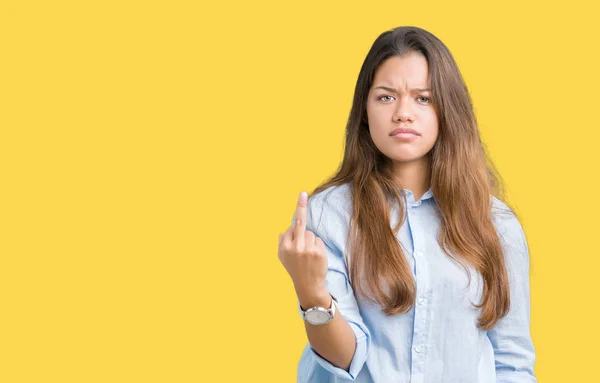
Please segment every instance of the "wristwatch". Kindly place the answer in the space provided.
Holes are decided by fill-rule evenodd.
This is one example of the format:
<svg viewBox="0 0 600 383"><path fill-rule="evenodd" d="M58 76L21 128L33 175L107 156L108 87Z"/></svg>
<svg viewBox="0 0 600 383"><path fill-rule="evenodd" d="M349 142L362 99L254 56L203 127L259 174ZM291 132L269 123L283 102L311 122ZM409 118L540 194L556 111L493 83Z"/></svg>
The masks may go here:
<svg viewBox="0 0 600 383"><path fill-rule="evenodd" d="M304 311L300 305L299 306L300 312L303 319L309 323L315 325L323 325L330 322L334 317L336 309L336 305L337 304L333 303L338 301L330 294L332 298L331 307L327 308L315 306Z"/></svg>

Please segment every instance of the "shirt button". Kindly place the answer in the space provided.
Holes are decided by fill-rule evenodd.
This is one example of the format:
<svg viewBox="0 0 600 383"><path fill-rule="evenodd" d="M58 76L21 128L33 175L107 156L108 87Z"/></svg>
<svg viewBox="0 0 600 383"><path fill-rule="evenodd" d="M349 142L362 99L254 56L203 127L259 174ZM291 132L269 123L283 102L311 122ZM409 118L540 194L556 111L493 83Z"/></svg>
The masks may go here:
<svg viewBox="0 0 600 383"><path fill-rule="evenodd" d="M426 301L427 300L423 297L419 297L417 302L418 302L419 305L423 305Z"/></svg>
<svg viewBox="0 0 600 383"><path fill-rule="evenodd" d="M415 350L416 350L417 353L424 353L426 351L426 347L423 345L418 345Z"/></svg>
<svg viewBox="0 0 600 383"><path fill-rule="evenodd" d="M424 254L420 251L416 251L415 254L417 257L420 257Z"/></svg>

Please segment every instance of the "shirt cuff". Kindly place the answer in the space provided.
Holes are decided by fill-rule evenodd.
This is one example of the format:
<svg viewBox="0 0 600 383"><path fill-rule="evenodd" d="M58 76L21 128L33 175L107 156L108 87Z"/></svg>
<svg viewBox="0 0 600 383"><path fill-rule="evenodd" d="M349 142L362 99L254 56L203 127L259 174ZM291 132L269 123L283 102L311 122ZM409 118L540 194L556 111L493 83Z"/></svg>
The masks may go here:
<svg viewBox="0 0 600 383"><path fill-rule="evenodd" d="M537 383L536 377L526 372L521 373L517 372L500 373L497 371L496 378L497 383Z"/></svg>
<svg viewBox="0 0 600 383"><path fill-rule="evenodd" d="M356 344L356 348L348 371L335 366L325 359L320 356L309 344L309 348L310 352L314 357L320 366L335 376L350 381L354 381L362 369L366 361L368 352L368 344L369 340L363 330L358 325L353 322L348 322L354 332Z"/></svg>

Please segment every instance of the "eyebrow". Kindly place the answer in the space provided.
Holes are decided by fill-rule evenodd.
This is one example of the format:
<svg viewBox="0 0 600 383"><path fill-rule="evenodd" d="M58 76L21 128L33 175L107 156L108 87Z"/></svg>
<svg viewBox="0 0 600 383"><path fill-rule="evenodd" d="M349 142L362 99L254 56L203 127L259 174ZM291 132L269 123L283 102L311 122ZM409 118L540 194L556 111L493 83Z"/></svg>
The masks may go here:
<svg viewBox="0 0 600 383"><path fill-rule="evenodd" d="M397 90L394 88L383 86L379 86L373 89L383 89L387 91L397 93ZM431 89L429 88L414 88L410 90L412 91L425 92L431 92Z"/></svg>

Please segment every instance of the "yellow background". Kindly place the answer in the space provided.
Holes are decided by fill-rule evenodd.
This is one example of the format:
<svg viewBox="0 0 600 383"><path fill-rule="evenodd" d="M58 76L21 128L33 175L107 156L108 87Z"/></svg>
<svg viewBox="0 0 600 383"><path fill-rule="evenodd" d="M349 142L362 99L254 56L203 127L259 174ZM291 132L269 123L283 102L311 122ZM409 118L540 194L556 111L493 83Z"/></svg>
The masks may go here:
<svg viewBox="0 0 600 383"><path fill-rule="evenodd" d="M373 41L382 31L401 25L416 25L434 33L451 49L470 88L483 137L507 184L510 200L518 209L531 249L532 336L537 350L536 374L541 382L589 382L597 375L598 319L594 314L598 290L598 138L598 12L586 2L574 1L550 6L543 1L477 2L350 2L0 1L0 382L294 382L298 360L306 341L291 282L277 258L277 239L290 223L299 191L312 189L337 168L342 156L343 135L360 66Z"/></svg>

